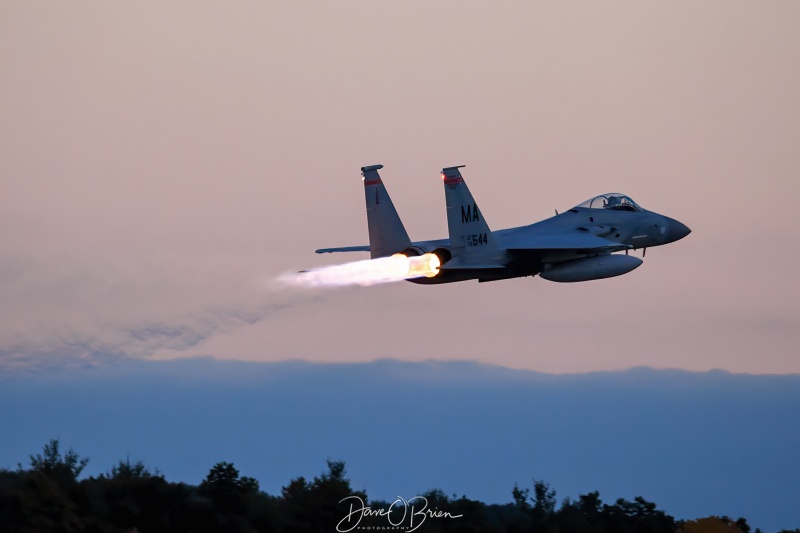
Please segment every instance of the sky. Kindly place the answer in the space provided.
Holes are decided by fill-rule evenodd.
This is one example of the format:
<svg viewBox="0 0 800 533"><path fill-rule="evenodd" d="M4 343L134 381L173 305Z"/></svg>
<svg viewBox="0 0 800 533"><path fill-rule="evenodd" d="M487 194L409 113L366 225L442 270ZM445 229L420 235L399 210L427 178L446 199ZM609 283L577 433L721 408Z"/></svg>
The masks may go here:
<svg viewBox="0 0 800 533"><path fill-rule="evenodd" d="M197 2L74 3L7 1L0 3L0 335L0 369L110 362L133 358L168 359L202 355L263 362L297 359L331 363L393 358L405 361L464 359L553 373L622 369L634 366L780 374L800 372L800 307L796 272L800 254L796 223L800 168L800 34L796 30L800 4L792 2L459 2L347 3ZM447 236L440 168L458 164L491 229L530 224L606 191L625 192L646 208L680 220L693 229L689 238L648 251L643 267L622 277L579 284L555 284L538 278L424 287L406 283L331 291L277 290L271 280L286 272L364 257L314 255L315 248L367 244L360 166L385 164L381 175L413 240Z"/></svg>

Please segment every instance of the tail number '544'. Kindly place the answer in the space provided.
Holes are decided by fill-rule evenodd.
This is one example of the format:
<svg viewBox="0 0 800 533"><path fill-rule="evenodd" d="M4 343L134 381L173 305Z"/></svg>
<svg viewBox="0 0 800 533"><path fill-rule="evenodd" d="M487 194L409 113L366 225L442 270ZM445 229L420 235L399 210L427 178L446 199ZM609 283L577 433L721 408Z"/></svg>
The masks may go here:
<svg viewBox="0 0 800 533"><path fill-rule="evenodd" d="M468 247L480 246L483 245L488 244L488 237L486 232L482 234L476 234L468 235L464 236L465 242L465 246Z"/></svg>

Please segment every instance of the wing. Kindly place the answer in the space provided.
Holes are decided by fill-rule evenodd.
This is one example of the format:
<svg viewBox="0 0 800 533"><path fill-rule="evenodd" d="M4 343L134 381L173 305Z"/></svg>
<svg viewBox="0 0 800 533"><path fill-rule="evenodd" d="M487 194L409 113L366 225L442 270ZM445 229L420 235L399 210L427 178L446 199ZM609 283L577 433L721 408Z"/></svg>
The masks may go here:
<svg viewBox="0 0 800 533"><path fill-rule="evenodd" d="M584 233L564 233L560 234L538 235L518 235L501 238L501 245L511 253L545 253L549 251L558 252L574 251L580 253L609 253L632 248L632 246L623 244L590 234Z"/></svg>

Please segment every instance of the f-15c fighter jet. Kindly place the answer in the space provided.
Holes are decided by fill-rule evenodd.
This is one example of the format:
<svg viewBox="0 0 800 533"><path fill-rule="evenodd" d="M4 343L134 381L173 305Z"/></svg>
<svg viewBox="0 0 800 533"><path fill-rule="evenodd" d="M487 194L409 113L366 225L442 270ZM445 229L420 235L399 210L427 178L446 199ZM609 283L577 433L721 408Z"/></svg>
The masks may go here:
<svg viewBox="0 0 800 533"><path fill-rule="evenodd" d="M378 172L382 165L361 167L365 192L370 245L318 249L315 253L369 251L372 259L397 255L413 259L408 277L410 281L425 284L445 283L477 279L481 282L536 275L553 282L575 282L607 278L628 273L643 263L642 259L628 254L628 250L643 249L642 257L647 248L671 243L689 235L690 229L679 221L643 208L626 195L611 193L594 197L560 214L527 226L492 231L469 190L459 170L462 166L444 168L441 173L445 193L449 238L411 242Z"/></svg>

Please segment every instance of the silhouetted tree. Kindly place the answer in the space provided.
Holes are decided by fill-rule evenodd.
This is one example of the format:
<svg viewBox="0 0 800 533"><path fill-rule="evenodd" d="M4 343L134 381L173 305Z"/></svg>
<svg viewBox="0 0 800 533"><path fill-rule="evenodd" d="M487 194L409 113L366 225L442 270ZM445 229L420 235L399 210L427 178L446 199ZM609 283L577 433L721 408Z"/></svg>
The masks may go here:
<svg viewBox="0 0 800 533"><path fill-rule="evenodd" d="M63 456L60 451L60 443L59 439L52 439L44 445L43 453L34 455L30 455L30 464L31 470L38 472L62 481L75 481L89 462L89 458L81 458L71 447Z"/></svg>
<svg viewBox="0 0 800 533"><path fill-rule="evenodd" d="M619 498L613 506L604 505L602 512L609 530L614 531L626 531L656 533L672 533L675 528L674 518L657 509L655 503L649 502L640 496L636 496L632 502Z"/></svg>
<svg viewBox="0 0 800 533"><path fill-rule="evenodd" d="M683 522L678 530L678 533L749 533L749 526L744 520L744 525L747 531L741 527L739 520L735 522L726 516L720 517L714 516L693 520Z"/></svg>
<svg viewBox="0 0 800 533"><path fill-rule="evenodd" d="M446 506L450 503L450 499L444 491L438 488L434 488L424 492L420 495L427 500L429 508L442 507Z"/></svg>
<svg viewBox="0 0 800 533"><path fill-rule="evenodd" d="M514 501L514 505L519 509L523 511L530 510L531 506L528 502L529 492L531 491L527 488L521 490L516 482L512 490L512 496Z"/></svg>
<svg viewBox="0 0 800 533"><path fill-rule="evenodd" d="M52 439L44 445L42 453L29 456L30 470L25 470L20 463L16 472L4 471L0 477L2 484L0 491L0 524L4 531L69 531L79 529L81 524L79 502L81 498L81 491L76 480L88 462L88 458L82 458L71 448L63 455L59 439Z"/></svg>
<svg viewBox="0 0 800 533"><path fill-rule="evenodd" d="M353 490L346 476L345 462L327 459L328 471L310 482L301 477L291 480L289 484L282 488L284 504L281 527L283 531L329 531L334 530L337 523L347 514L349 507L346 503L339 503L349 496L359 496L366 506L368 502L366 492Z"/></svg>
<svg viewBox="0 0 800 533"><path fill-rule="evenodd" d="M254 478L245 476L241 478L238 469L230 462L219 462L212 467L207 476L201 483L199 488L200 492L209 496L220 513L227 515L243 513L255 505L257 498L253 497L258 494L259 484ZM216 518L227 529L232 529L231 525L227 525L227 519L220 517Z"/></svg>
<svg viewBox="0 0 800 533"><path fill-rule="evenodd" d="M541 480L534 480L534 495L532 499L534 504L533 507L534 513L540 514L544 516L548 516L554 514L556 503L556 490L551 490L549 484Z"/></svg>
<svg viewBox="0 0 800 533"><path fill-rule="evenodd" d="M599 496L599 491L594 491L587 494L580 495L576 504L581 512L588 516L596 516L601 512L602 506L602 502Z"/></svg>
<svg viewBox="0 0 800 533"><path fill-rule="evenodd" d="M592 533L605 531L602 519L602 503L599 496L597 491L581 495L573 502L569 498L565 499L560 509L558 510L556 520L557 530L572 533Z"/></svg>
<svg viewBox="0 0 800 533"><path fill-rule="evenodd" d="M239 472L232 463L226 462L219 462L213 466L206 477L201 483L200 488L210 491L217 492L231 491L237 489L239 484Z"/></svg>
<svg viewBox="0 0 800 533"><path fill-rule="evenodd" d="M533 505L531 510L534 530L541 531L546 530L549 523L551 522L555 512L556 502L556 491L550 489L549 484L541 480L534 479L534 494L531 498Z"/></svg>
<svg viewBox="0 0 800 533"><path fill-rule="evenodd" d="M365 516L360 525L363 529L380 530L392 527L385 514L394 504L387 502L368 502L366 492L353 490L347 477L344 462L327 460L327 471L309 481L302 477L293 479L282 489L281 496L272 497L260 491L258 481L242 475L231 462L218 462L199 486L168 482L158 471L151 471L140 461L133 462L128 458L115 464L106 474L77 481L88 461L71 449L63 453L58 439L51 439L41 453L30 456L30 469L20 466L14 471L0 469L0 529L4 533L62 532L119 533L166 531L201 533L223 531L231 533L332 531L359 500L375 512ZM751 529L745 518L711 517L679 522L640 496L630 501L620 498L612 505L603 504L597 491L581 495L576 499L565 498L557 510L556 491L543 481L534 479L532 489L514 486L512 493L513 502L503 505L489 505L435 489L422 493L431 513L417 531L472 533L749 533ZM421 511L425 503L419 499L409 501L416 511ZM407 515L402 528L411 525L411 518ZM796 529L779 533L800 533L800 529Z"/></svg>
<svg viewBox="0 0 800 533"><path fill-rule="evenodd" d="M116 465L111 468L110 472L100 476L112 479L140 479L154 477L164 477L157 469L153 473L144 465L142 461L131 463L130 458L126 458L124 461L120 460Z"/></svg>
<svg viewBox="0 0 800 533"><path fill-rule="evenodd" d="M736 524L742 532L743 533L750 533L751 529L750 525L748 524L746 519L744 517L740 517L740 518L736 520Z"/></svg>

